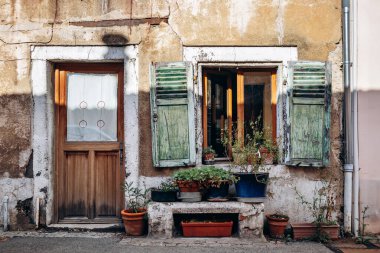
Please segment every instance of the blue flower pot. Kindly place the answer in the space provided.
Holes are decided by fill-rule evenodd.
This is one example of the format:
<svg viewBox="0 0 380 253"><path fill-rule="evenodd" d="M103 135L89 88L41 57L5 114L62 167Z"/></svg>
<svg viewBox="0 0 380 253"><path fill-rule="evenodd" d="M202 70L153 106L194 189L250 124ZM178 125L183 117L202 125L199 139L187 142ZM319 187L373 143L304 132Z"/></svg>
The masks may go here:
<svg viewBox="0 0 380 253"><path fill-rule="evenodd" d="M247 202L264 202L266 195L266 191L269 173L235 173L234 175L240 178L236 184L235 182L236 194L238 201Z"/></svg>
<svg viewBox="0 0 380 253"><path fill-rule="evenodd" d="M208 189L208 193L207 198L212 200L213 199L226 199L228 195L229 191L229 183L227 182L223 183L222 183L219 188L217 187L211 187Z"/></svg>

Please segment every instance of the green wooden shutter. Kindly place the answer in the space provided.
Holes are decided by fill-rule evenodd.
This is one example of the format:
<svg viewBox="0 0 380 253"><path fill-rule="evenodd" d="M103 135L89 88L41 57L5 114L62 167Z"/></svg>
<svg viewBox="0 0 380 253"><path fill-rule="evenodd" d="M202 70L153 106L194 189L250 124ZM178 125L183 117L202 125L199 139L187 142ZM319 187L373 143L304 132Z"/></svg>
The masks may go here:
<svg viewBox="0 0 380 253"><path fill-rule="evenodd" d="M329 136L330 122L331 86L331 64L327 62L289 62L288 67L288 110L287 125L285 137L286 144L286 155L285 160L286 164L296 166L307 166L320 167L329 165L330 140Z"/></svg>
<svg viewBox="0 0 380 253"><path fill-rule="evenodd" d="M151 107L153 164L156 167L168 167L187 166L195 164L195 132L193 83L192 64L187 62L174 62L172 63L153 63L151 69Z"/></svg>

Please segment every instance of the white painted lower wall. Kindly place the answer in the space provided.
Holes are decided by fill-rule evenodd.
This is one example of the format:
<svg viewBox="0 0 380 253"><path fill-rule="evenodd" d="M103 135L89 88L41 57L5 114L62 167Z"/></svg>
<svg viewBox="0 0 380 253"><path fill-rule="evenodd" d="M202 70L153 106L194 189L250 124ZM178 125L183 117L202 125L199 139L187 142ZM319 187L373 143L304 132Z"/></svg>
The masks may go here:
<svg viewBox="0 0 380 253"><path fill-rule="evenodd" d="M31 178L10 178L4 177L0 179L0 224L4 225L4 214L3 201L6 196L8 197L8 224L16 224L15 216L16 206L18 201L22 201L33 197L33 186L34 180ZM10 213L13 212L13 215Z"/></svg>

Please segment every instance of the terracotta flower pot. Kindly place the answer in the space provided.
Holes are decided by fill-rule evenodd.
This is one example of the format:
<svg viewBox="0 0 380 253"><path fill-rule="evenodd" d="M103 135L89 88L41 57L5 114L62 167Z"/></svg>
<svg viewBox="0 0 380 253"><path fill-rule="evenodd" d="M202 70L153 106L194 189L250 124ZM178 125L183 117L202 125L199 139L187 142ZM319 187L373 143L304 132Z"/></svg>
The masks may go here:
<svg viewBox="0 0 380 253"><path fill-rule="evenodd" d="M321 233L322 233L326 234L329 238L329 239L334 240L338 240L339 238L339 225L335 225L337 224L333 225L321 225Z"/></svg>
<svg viewBox="0 0 380 253"><path fill-rule="evenodd" d="M127 235L138 236L144 235L146 223L145 221L146 209L139 209L139 213L134 213L129 210L122 210L121 213L125 229Z"/></svg>
<svg viewBox="0 0 380 253"><path fill-rule="evenodd" d="M200 186L199 182L195 181L176 181L177 184L180 192L199 192L200 190Z"/></svg>
<svg viewBox="0 0 380 253"><path fill-rule="evenodd" d="M274 159L273 155L267 148L261 147L260 149L260 153L261 157L263 160L263 164L269 165L274 163Z"/></svg>
<svg viewBox="0 0 380 253"><path fill-rule="evenodd" d="M294 239L297 240L310 238L316 235L317 231L317 227L315 224L311 223L300 223L296 224L292 224Z"/></svg>
<svg viewBox="0 0 380 253"><path fill-rule="evenodd" d="M181 225L183 229L183 235L186 237L230 237L232 233L232 230L233 222L231 221L227 222L181 222Z"/></svg>
<svg viewBox="0 0 380 253"><path fill-rule="evenodd" d="M271 215L267 215L266 217L268 221L269 227L270 236L273 238L280 238L284 237L284 235L285 229L288 223L289 218L284 216Z"/></svg>
<svg viewBox="0 0 380 253"><path fill-rule="evenodd" d="M203 157L203 163L206 165L213 165L215 162L215 154L211 153L206 153L208 154L204 154Z"/></svg>
<svg viewBox="0 0 380 253"><path fill-rule="evenodd" d="M317 225L312 223L302 223L298 224L292 224L294 238L295 240L304 239L310 238L317 235L318 229ZM327 235L329 239L333 240L337 240L339 237L339 225L324 225L322 224L320 228L320 233Z"/></svg>

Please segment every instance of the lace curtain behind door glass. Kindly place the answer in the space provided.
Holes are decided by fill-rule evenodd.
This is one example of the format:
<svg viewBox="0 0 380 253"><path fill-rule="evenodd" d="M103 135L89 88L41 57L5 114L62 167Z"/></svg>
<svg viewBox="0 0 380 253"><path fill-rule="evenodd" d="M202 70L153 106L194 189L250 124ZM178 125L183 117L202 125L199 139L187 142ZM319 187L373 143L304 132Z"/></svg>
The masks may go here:
<svg viewBox="0 0 380 253"><path fill-rule="evenodd" d="M117 85L118 79L117 74L95 74L73 73L69 73L67 80L67 141L117 141Z"/></svg>

